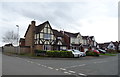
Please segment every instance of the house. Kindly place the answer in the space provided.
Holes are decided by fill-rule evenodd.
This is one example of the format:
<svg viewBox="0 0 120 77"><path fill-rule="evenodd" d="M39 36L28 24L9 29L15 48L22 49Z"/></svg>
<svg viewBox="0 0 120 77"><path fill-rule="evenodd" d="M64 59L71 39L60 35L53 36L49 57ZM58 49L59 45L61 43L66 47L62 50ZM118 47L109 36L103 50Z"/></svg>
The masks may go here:
<svg viewBox="0 0 120 77"><path fill-rule="evenodd" d="M89 48L89 50L93 50L97 48L97 42L95 41L95 37L93 36L82 36L83 41L82 45L84 49L84 51L87 51Z"/></svg>
<svg viewBox="0 0 120 77"><path fill-rule="evenodd" d="M19 42L19 46L25 46L25 39L24 38L20 38Z"/></svg>
<svg viewBox="0 0 120 77"><path fill-rule="evenodd" d="M65 43L66 41L67 49L75 49L83 51L82 50L81 46L82 44L82 37L80 33L79 32L77 33L73 33L65 31L61 31L62 34L63 32Z"/></svg>
<svg viewBox="0 0 120 77"><path fill-rule="evenodd" d="M120 42L115 41L117 42L110 41L112 42L110 42L100 43L99 46L99 48L106 50L110 50L108 49L113 50L119 50L120 48Z"/></svg>
<svg viewBox="0 0 120 77"><path fill-rule="evenodd" d="M5 46L7 46L10 47L14 45L11 43L7 44L3 45Z"/></svg>
<svg viewBox="0 0 120 77"><path fill-rule="evenodd" d="M30 46L31 47L31 51L36 50L34 49L43 50L59 50L66 49L66 45L64 40L63 35L62 33L54 29L53 30L49 22L47 21L37 26L36 25L35 23L37 22L33 21L32 21L30 25L29 25L24 37L25 37L25 46Z"/></svg>
<svg viewBox="0 0 120 77"><path fill-rule="evenodd" d="M53 29L48 21L45 22L37 26L36 27L36 23L35 21L31 21L31 25L30 23L29 25L26 32L24 37L26 38L21 38L19 42L20 44L20 46L27 46L27 47L29 46L32 54L33 52L34 54L34 50L61 50L72 49L76 49L81 51L84 52L85 48L88 48L90 46L95 46L95 41L94 36L83 36L79 33L81 32L75 33L73 33L65 31L59 31L55 29Z"/></svg>

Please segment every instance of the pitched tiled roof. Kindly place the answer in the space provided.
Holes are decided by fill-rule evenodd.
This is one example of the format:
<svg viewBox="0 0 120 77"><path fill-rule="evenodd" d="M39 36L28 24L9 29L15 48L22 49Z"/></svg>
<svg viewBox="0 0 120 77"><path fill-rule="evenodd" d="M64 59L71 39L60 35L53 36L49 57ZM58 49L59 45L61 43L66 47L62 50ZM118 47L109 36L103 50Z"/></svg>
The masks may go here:
<svg viewBox="0 0 120 77"><path fill-rule="evenodd" d="M116 46L118 46L119 43L117 42L113 42L111 41L111 42L109 42L99 44L99 47L102 48L103 47L107 48L110 43L112 42L114 44Z"/></svg>
<svg viewBox="0 0 120 77"><path fill-rule="evenodd" d="M64 31L64 33L68 35L70 37L77 37L79 33L72 33Z"/></svg>
<svg viewBox="0 0 120 77"><path fill-rule="evenodd" d="M45 26L47 24L49 24L50 25L48 21L45 22L37 26L35 26L35 33L39 33ZM50 27L52 30L51 26Z"/></svg>
<svg viewBox="0 0 120 77"><path fill-rule="evenodd" d="M58 37L63 37L63 34L57 30L53 29L51 30L53 30L53 34Z"/></svg>
<svg viewBox="0 0 120 77"><path fill-rule="evenodd" d="M29 25L24 36L25 38L26 36L26 35L31 25Z"/></svg>
<svg viewBox="0 0 120 77"><path fill-rule="evenodd" d="M86 39L90 36L82 36L83 39Z"/></svg>
<svg viewBox="0 0 120 77"><path fill-rule="evenodd" d="M91 40L95 37L93 36L89 36Z"/></svg>
<svg viewBox="0 0 120 77"><path fill-rule="evenodd" d="M111 42L116 46L120 45L119 44L119 42L115 41L117 42Z"/></svg>
<svg viewBox="0 0 120 77"><path fill-rule="evenodd" d="M20 38L20 41L25 41L25 38Z"/></svg>

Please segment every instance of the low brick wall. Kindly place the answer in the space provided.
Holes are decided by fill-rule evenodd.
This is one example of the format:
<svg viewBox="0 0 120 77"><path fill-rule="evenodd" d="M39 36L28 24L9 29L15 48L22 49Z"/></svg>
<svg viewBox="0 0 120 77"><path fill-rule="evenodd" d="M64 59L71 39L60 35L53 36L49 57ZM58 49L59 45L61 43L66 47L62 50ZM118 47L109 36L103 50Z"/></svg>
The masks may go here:
<svg viewBox="0 0 120 77"><path fill-rule="evenodd" d="M7 52L18 53L30 53L30 47L28 46L15 47L11 46L4 46L2 49L3 52Z"/></svg>
<svg viewBox="0 0 120 77"><path fill-rule="evenodd" d="M20 53L30 53L30 47L28 46L21 46L20 49Z"/></svg>

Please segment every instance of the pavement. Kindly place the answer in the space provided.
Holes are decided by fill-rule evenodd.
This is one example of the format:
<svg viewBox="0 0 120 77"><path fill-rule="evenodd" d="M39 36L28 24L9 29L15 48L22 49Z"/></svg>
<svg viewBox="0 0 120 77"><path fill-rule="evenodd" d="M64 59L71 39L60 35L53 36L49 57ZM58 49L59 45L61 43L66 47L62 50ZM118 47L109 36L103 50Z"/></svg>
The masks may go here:
<svg viewBox="0 0 120 77"><path fill-rule="evenodd" d="M117 75L118 73L118 55L116 56L107 56L93 57L89 57L73 58L30 58L26 57L12 56L2 55L2 64L3 62L2 69L3 67L2 72L2 74L5 75L72 75L79 76L96 75Z"/></svg>

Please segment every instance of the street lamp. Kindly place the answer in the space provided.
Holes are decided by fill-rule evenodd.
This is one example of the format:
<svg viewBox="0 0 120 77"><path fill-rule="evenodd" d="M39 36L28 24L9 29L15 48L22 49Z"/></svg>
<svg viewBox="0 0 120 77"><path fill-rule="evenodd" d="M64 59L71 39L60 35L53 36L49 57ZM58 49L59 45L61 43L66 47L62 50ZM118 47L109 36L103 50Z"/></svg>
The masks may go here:
<svg viewBox="0 0 120 77"><path fill-rule="evenodd" d="M19 47L19 25L16 25L17 29L17 43Z"/></svg>
<svg viewBox="0 0 120 77"><path fill-rule="evenodd" d="M16 25L17 29L17 42L18 46L17 49L18 53L20 53L19 48L19 25Z"/></svg>

